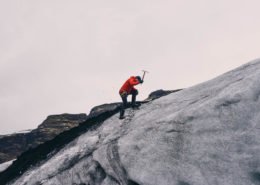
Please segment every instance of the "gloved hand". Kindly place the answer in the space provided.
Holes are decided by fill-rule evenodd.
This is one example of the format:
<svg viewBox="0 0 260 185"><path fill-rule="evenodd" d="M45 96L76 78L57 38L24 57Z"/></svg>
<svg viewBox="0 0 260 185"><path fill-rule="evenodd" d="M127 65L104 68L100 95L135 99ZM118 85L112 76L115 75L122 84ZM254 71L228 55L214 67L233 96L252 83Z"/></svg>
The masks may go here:
<svg viewBox="0 0 260 185"><path fill-rule="evenodd" d="M141 85L144 81L142 80L140 81Z"/></svg>

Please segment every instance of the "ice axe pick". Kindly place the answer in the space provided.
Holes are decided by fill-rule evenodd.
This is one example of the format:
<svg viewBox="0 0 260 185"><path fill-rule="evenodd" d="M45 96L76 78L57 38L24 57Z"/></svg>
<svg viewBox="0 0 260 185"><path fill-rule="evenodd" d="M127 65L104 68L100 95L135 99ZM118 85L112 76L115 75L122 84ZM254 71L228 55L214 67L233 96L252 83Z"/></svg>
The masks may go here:
<svg viewBox="0 0 260 185"><path fill-rule="evenodd" d="M145 70L141 70L143 71L142 81L143 81L146 73L150 73L149 72Z"/></svg>

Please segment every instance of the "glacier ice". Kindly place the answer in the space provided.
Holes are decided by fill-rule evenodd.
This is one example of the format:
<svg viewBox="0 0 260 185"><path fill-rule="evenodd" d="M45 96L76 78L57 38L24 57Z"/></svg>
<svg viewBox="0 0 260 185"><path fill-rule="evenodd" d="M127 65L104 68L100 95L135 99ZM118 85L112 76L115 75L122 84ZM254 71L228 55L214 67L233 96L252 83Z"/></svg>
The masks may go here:
<svg viewBox="0 0 260 185"><path fill-rule="evenodd" d="M260 61L256 60L224 74L214 79L166 96L141 106L139 111L127 110L127 119L119 120L117 115L112 116L97 128L83 134L68 144L51 158L30 169L20 177L9 183L15 185L33 185L37 184L48 185L86 184L97 185L123 185L127 184L138 185L229 185L255 185L260 183L260 71Z"/></svg>

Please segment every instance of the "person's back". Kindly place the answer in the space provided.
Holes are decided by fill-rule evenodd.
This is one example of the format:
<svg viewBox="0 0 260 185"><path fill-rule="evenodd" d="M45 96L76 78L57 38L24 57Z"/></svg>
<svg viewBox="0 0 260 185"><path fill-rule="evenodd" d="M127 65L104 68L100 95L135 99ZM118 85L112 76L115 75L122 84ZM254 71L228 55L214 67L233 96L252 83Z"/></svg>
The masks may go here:
<svg viewBox="0 0 260 185"><path fill-rule="evenodd" d="M134 86L139 84L140 82L138 78L133 76L132 76L124 83L119 92L120 94L124 92L130 93L132 89L135 89Z"/></svg>

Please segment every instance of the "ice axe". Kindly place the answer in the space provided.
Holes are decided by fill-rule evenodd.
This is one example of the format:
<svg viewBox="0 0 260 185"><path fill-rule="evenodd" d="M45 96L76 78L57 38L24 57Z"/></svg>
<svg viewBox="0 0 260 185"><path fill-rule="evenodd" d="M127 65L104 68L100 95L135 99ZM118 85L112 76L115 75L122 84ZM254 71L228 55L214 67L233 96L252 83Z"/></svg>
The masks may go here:
<svg viewBox="0 0 260 185"><path fill-rule="evenodd" d="M150 73L149 72L145 70L141 70L143 71L142 81L143 81L146 73Z"/></svg>

